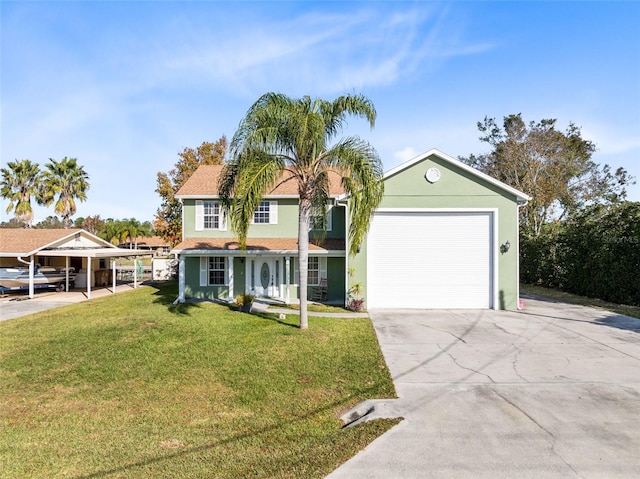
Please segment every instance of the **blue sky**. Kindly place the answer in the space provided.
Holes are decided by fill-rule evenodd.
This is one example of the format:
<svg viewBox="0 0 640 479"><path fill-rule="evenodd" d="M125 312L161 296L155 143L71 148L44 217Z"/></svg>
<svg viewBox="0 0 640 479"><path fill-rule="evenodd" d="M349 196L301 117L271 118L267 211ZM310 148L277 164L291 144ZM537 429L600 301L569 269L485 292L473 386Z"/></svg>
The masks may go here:
<svg viewBox="0 0 640 479"><path fill-rule="evenodd" d="M361 120L352 120L344 134L357 134L369 140L380 154L386 170L434 147L454 157L487 151L487 145L480 142L476 123L487 116L499 119L520 112L526 121L555 118L563 131L571 121L582 128L583 137L597 143L596 162L626 169L640 181L640 2L217 2L213 1L133 2L16 2L1 1L1 152L3 165L15 159L29 159L42 165L50 158L76 157L91 178L87 201L79 204L77 215L152 220L161 199L155 194L157 172L172 169L180 150L225 136L230 139L249 106L266 91L278 91L293 97L307 95L331 100L344 93L361 93L373 100L379 116L373 132ZM629 187L629 199L640 202L640 184ZM52 208L36 208L36 221L53 214ZM1 219L8 219L3 201Z"/></svg>

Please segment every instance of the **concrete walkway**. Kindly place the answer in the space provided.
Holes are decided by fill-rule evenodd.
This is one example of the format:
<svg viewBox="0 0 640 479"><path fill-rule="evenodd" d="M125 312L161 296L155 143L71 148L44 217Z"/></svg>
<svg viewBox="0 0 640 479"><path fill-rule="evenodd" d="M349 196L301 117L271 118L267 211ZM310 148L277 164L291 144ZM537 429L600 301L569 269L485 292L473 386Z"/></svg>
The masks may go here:
<svg viewBox="0 0 640 479"><path fill-rule="evenodd" d="M252 312L261 313L287 314L289 315L293 314L298 315L301 313L297 310L279 306L258 300L255 300L252 307ZM347 318L368 317L369 313L348 312L350 311L332 313L326 312L320 312L308 311L307 316L337 318Z"/></svg>
<svg viewBox="0 0 640 479"><path fill-rule="evenodd" d="M403 421L329 475L327 479L448 478L634 478L640 476L640 320L589 308L528 298L522 312L490 311L370 311L384 356L390 370L399 399L370 402L353 411L355 416L370 411L366 418L403 417Z"/></svg>

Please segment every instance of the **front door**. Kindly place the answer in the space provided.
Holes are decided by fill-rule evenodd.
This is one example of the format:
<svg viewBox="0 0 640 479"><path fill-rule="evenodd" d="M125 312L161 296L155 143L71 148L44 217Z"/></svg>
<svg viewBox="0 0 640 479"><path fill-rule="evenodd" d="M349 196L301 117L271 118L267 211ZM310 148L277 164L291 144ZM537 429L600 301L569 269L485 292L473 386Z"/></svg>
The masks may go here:
<svg viewBox="0 0 640 479"><path fill-rule="evenodd" d="M253 262L253 267L255 268L253 276L255 282L253 286L257 296L266 297L280 297L279 278L278 269L280 261L272 258L261 258Z"/></svg>

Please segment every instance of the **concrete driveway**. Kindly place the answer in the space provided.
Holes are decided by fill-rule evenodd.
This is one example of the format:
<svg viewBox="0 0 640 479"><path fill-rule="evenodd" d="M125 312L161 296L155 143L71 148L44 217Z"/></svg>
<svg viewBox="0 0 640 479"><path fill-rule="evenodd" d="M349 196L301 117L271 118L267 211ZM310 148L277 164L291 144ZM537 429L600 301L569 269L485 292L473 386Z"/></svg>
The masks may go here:
<svg viewBox="0 0 640 479"><path fill-rule="evenodd" d="M386 478L640 478L640 320L588 308L525 297L525 308L522 312L484 311L372 311L371 315L383 353L392 375L399 399L378 404L369 417L402 416L404 420L330 475L329 479Z"/></svg>
<svg viewBox="0 0 640 479"><path fill-rule="evenodd" d="M87 300L87 295L85 290L76 289L69 292L58 292L51 290L37 290L33 298L29 299L27 294L22 292L10 292L0 296L0 321L11 319ZM113 294L111 288L96 288L91 291L91 298L97 298ZM116 289L116 293L130 291L134 288L129 284L119 284Z"/></svg>

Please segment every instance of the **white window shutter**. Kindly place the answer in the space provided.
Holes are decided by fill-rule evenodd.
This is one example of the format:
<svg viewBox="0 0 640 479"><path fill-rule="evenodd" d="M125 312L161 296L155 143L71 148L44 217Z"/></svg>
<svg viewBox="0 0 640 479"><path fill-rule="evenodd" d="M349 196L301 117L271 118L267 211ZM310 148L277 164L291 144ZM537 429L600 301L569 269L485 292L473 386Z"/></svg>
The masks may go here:
<svg viewBox="0 0 640 479"><path fill-rule="evenodd" d="M220 205L219 212L219 220L218 225L219 223L219 227L218 229L222 231L226 231L227 229L227 218L226 211Z"/></svg>
<svg viewBox="0 0 640 479"><path fill-rule="evenodd" d="M200 256L200 286L208 286L208 257L204 256Z"/></svg>
<svg viewBox="0 0 640 479"><path fill-rule="evenodd" d="M327 278L327 258L325 257L320 257L319 260L319 279L326 278Z"/></svg>
<svg viewBox="0 0 640 479"><path fill-rule="evenodd" d="M204 206L202 200L196 200L195 205L195 231L204 231Z"/></svg>
<svg viewBox="0 0 640 479"><path fill-rule="evenodd" d="M294 272L294 284L299 284L300 280L300 274L299 267L299 263L297 258L293 258Z"/></svg>
<svg viewBox="0 0 640 479"><path fill-rule="evenodd" d="M269 223L272 224L277 224L278 222L278 205L277 201L270 201L269 204Z"/></svg>

